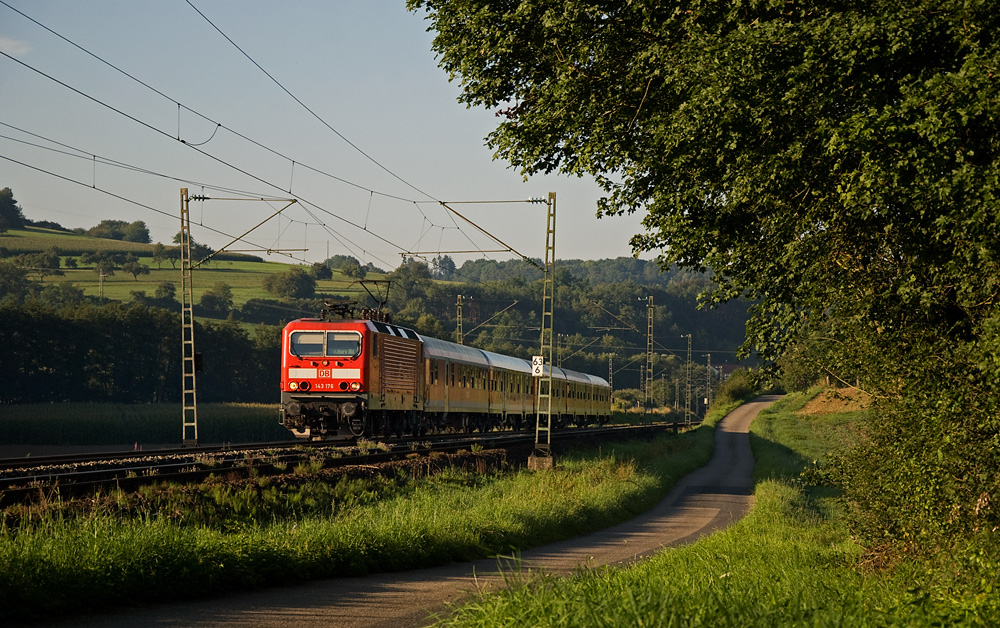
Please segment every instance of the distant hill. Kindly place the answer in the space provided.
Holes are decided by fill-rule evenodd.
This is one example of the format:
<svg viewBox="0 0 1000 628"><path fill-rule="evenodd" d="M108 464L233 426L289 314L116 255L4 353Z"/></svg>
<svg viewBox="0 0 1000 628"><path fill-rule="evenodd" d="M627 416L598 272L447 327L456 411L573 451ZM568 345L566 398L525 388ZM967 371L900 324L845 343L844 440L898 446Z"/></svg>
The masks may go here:
<svg viewBox="0 0 1000 628"><path fill-rule="evenodd" d="M0 236L0 258L25 253L41 252L54 248L63 256L79 256L85 253L132 253L136 255L151 254L156 244L150 244L95 237L55 228L35 226L27 226L21 229L12 229ZM239 253L221 253L216 258L234 261L263 261L262 257ZM171 244L163 246L172 247L176 246Z"/></svg>

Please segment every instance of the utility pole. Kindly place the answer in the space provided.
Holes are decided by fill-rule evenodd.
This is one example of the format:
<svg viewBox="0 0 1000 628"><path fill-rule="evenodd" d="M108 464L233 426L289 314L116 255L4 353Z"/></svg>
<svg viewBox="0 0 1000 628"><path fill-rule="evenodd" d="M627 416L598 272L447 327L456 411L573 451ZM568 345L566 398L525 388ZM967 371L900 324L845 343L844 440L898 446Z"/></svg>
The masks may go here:
<svg viewBox="0 0 1000 628"><path fill-rule="evenodd" d="M463 321L463 297L460 293L457 297L457 318L456 339L456 343L461 345L464 344Z"/></svg>
<svg viewBox="0 0 1000 628"><path fill-rule="evenodd" d="M711 358L710 352L707 356L707 380L706 403L706 412L711 405L712 389L713 379L712 375Z"/></svg>
<svg viewBox="0 0 1000 628"><path fill-rule="evenodd" d="M645 399L646 413L651 412L652 396L653 370L652 364L653 356L653 333L654 311L653 296L649 295L647 299L647 349L645 379Z"/></svg>
<svg viewBox="0 0 1000 628"><path fill-rule="evenodd" d="M182 287L181 291L183 392L182 411L182 447L198 446L196 372L197 368L194 338L192 267L189 209L190 199L187 188L181 188L181 259Z"/></svg>
<svg viewBox="0 0 1000 628"><path fill-rule="evenodd" d="M546 469L553 467L551 447L553 381L552 375L553 356L555 236L556 193L550 191L547 202L546 248L545 256L540 347L540 356L549 366L547 374L543 370L538 374L535 449L528 462L529 468Z"/></svg>
<svg viewBox="0 0 1000 628"><path fill-rule="evenodd" d="M680 378L675 376L675 394L673 404L673 410L675 413L679 406L680 402Z"/></svg>
<svg viewBox="0 0 1000 628"><path fill-rule="evenodd" d="M182 447L198 446L197 406L196 373L199 369L200 355L195 351L194 332L192 271L197 266L205 262L215 255L222 252L257 228L295 203L295 199L285 199L289 203L251 229L196 264L192 261L189 204L191 200L229 200L248 201L252 200L265 201L269 199L249 199L243 198L221 199L211 199L205 196L188 196L188 188L180 188L181 243L181 261L182 287L181 291L182 337ZM278 248L269 251L282 252Z"/></svg>
<svg viewBox="0 0 1000 628"><path fill-rule="evenodd" d="M685 405L685 423L690 425L691 421L690 415L691 413L692 391L691 372L692 348L692 337L691 333L686 335L688 341L687 358L687 362L685 368L686 396Z"/></svg>

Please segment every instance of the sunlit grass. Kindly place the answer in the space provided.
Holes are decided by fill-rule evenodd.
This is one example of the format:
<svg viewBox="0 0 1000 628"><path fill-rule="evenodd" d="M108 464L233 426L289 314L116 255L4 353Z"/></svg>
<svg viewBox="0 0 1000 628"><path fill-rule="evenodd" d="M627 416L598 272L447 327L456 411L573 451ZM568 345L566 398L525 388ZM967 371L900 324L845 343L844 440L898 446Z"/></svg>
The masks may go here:
<svg viewBox="0 0 1000 628"><path fill-rule="evenodd" d="M163 282L172 282L180 289L181 273L178 262L173 267L168 260L158 264L152 260L152 245L61 233L47 229L29 228L22 230L10 230L6 236L0 238L0 247L6 248L13 254L42 251L51 248L58 248L63 254L63 274L44 277L43 285L72 285L82 290L85 296L99 297L102 293L105 299L127 302L132 299L132 291L143 292L149 297L154 296L158 285ZM263 279L271 274L288 270L290 264L269 258L265 252L260 252L263 261L215 259L194 271L192 283L195 303L219 282L230 286L235 307L240 308L250 299L272 299L276 297L263 289ZM149 266L149 274L135 277L121 269L101 280L92 267L65 268L65 257L78 258L83 251L96 253L107 252L127 252L136 255L140 263ZM339 271L333 270L333 279L317 281L317 293L328 295L345 295L348 287L354 280L342 276Z"/></svg>
<svg viewBox="0 0 1000 628"><path fill-rule="evenodd" d="M105 505L71 515L72 510L60 509L0 530L0 601L10 617L27 617L45 605L46 612L71 612L116 604L201 595L219 591L389 570L399 570L505 553L595 530L635 516L663 497L675 479L702 464L709 454L710 429L677 436L663 436L651 442L605 444L600 450L561 455L554 471L478 474L453 469L415 482L402 477L326 487L307 482L282 490L268 483L239 489L216 483L197 490L185 489L159 496L147 489L142 499L111 498Z"/></svg>
<svg viewBox="0 0 1000 628"><path fill-rule="evenodd" d="M836 493L828 488L806 486L798 475L810 462L843 445L853 418L843 415L801 418L794 416L795 399L783 409L763 412L752 427L757 481L754 508L745 519L728 529L689 546L667 550L649 560L629 568L587 572L571 578L536 576L527 581L514 578L507 589L483 597L441 622L441 626L585 626L592 627L677 626L876 626L993 625L1000 615L1000 598L991 586L967 587L981 578L973 573L951 583L932 582L927 566L905 563L890 572L873 572L861 568L863 549L855 543L845 522ZM993 583L996 574L984 563L981 575Z"/></svg>

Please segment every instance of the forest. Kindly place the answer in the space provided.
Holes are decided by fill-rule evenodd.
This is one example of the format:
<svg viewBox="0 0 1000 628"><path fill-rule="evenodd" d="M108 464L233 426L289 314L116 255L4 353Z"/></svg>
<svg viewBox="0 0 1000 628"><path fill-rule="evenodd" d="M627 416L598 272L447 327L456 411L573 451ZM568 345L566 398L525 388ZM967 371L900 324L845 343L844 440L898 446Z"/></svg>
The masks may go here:
<svg viewBox="0 0 1000 628"><path fill-rule="evenodd" d="M5 357L0 363L0 403L95 401L142 403L179 401L181 392L179 275L169 253L177 247L143 243L127 251L88 250L110 225L125 228L129 222L102 220L98 229L69 231L54 223L40 227L19 215L18 227L0 235L0 337ZM317 316L330 303L352 303L355 309L384 307L394 322L430 336L458 342L458 317L461 310L463 344L529 359L538 351L542 272L526 261L473 260L458 267L446 256L426 261L408 259L390 273L342 254L312 265L269 265L243 255L237 268L225 268L224 280L196 292L196 346L205 369L198 375L200 401L276 402L280 328L294 318ZM557 261L555 310L556 364L610 379L623 404L637 403L644 375L649 303L652 299L654 339L652 402L658 406L674 404L683 379L691 378L698 400L722 372L707 365L734 364L744 335L748 304L738 301L700 310L699 295L711 286L710 278L698 272L673 270L661 274L654 261L620 258ZM70 234L57 247L26 244L45 229ZM93 293L94 275L101 276L101 291L115 287L120 298L105 298ZM237 286L237 281L259 287L251 293ZM688 335L693 348L688 365Z"/></svg>

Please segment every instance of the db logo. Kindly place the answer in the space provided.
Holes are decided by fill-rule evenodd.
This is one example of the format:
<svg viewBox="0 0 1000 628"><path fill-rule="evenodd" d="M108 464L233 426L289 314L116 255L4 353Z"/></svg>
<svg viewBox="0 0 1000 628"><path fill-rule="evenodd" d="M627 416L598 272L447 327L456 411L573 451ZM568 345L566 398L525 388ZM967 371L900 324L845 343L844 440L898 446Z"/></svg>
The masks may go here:
<svg viewBox="0 0 1000 628"><path fill-rule="evenodd" d="M319 369L318 373L318 377L321 378L328 378L326 379L332 378L332 369Z"/></svg>

